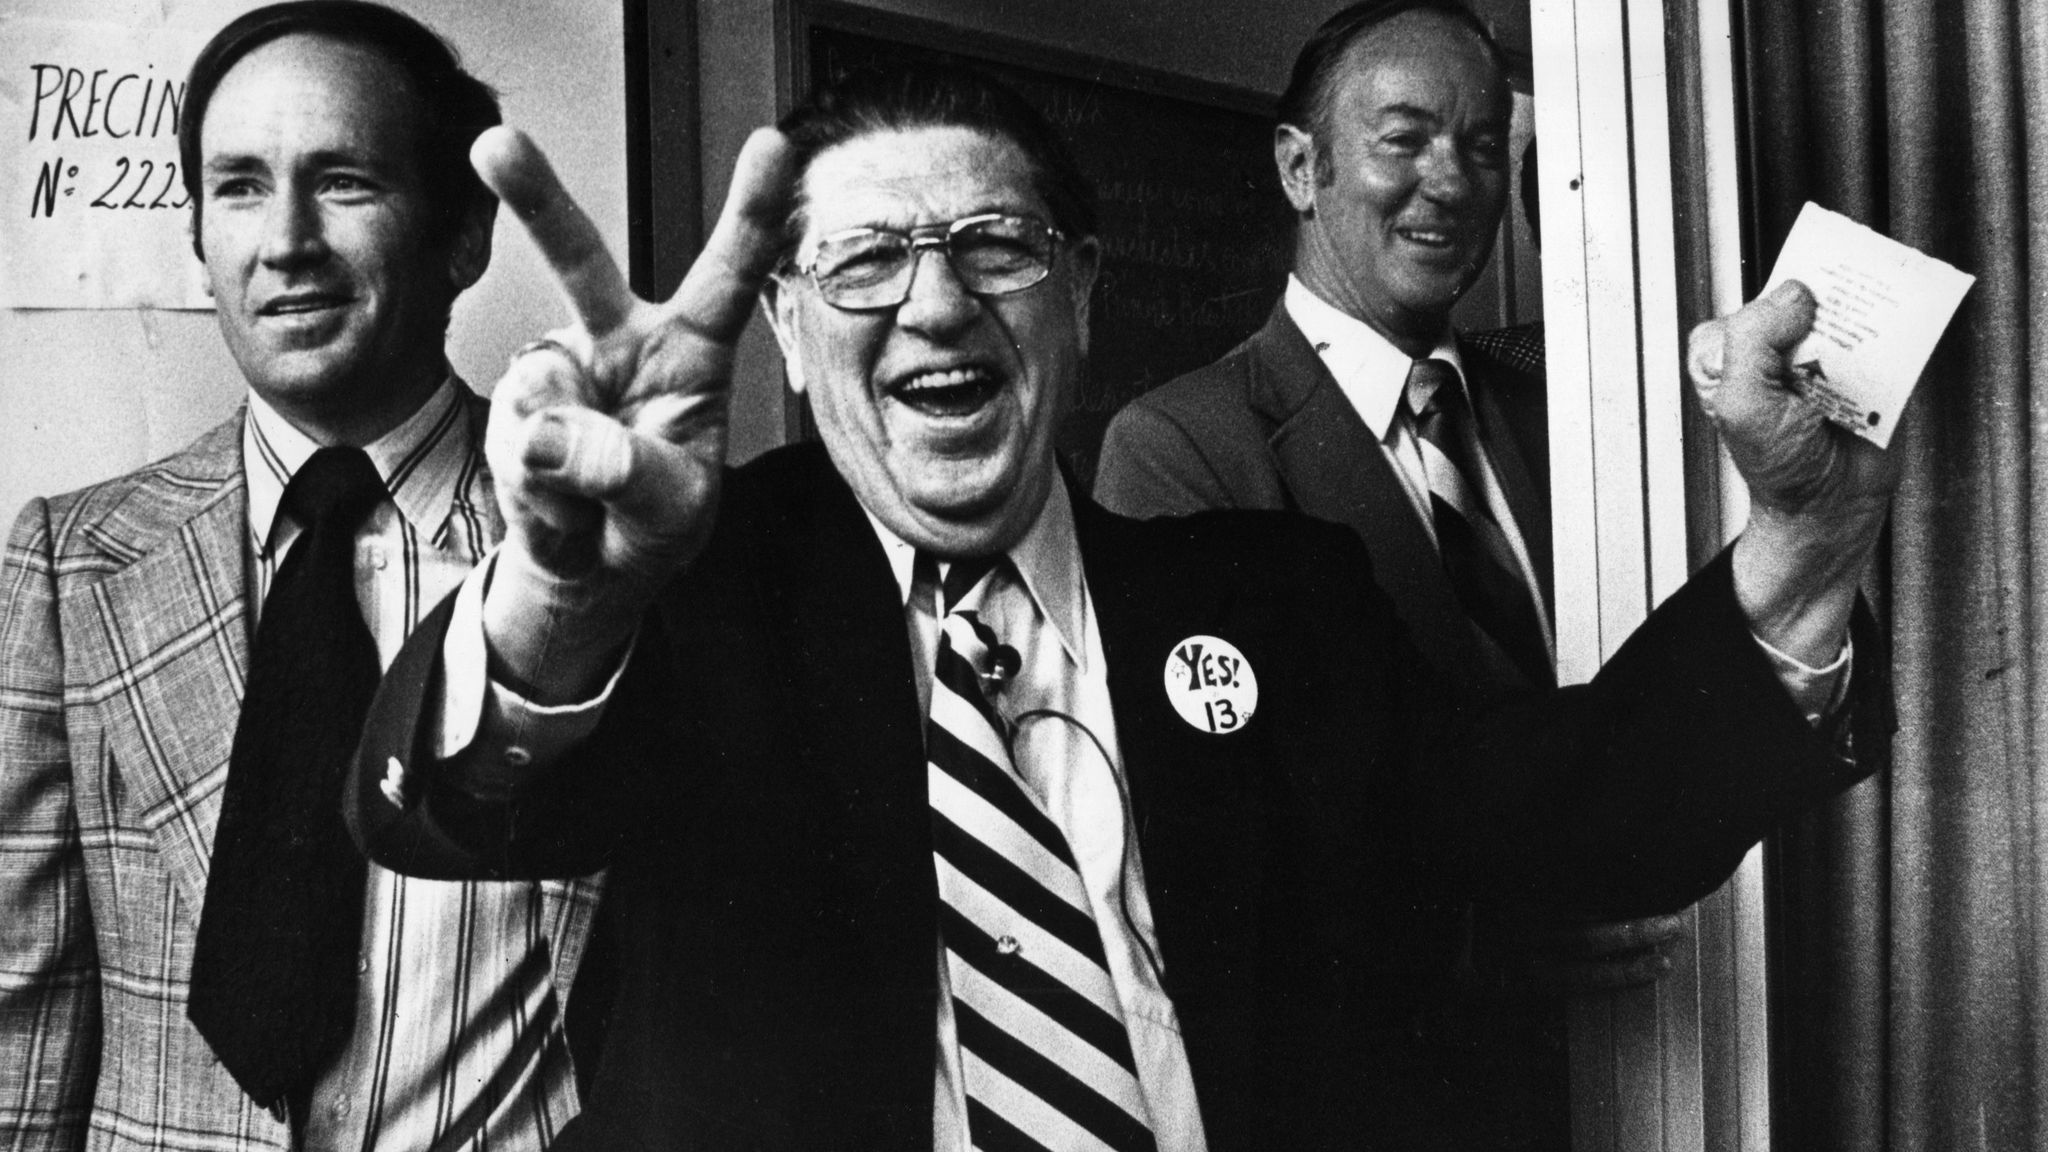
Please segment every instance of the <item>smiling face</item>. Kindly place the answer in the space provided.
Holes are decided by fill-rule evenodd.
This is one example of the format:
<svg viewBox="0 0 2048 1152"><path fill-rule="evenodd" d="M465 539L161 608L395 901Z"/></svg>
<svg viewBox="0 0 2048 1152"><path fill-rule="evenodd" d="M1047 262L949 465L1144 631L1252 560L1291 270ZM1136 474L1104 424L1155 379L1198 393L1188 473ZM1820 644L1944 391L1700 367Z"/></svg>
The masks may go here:
<svg viewBox="0 0 2048 1152"><path fill-rule="evenodd" d="M1424 355L1443 333L1450 310L1486 266L1507 197L1510 97L1504 77L1474 31L1441 14L1420 11L1401 14L1365 34L1349 47L1333 79L1327 114L1313 134L1284 124L1275 138L1283 186L1300 218L1295 271L1316 294L1377 329L1412 355Z"/></svg>
<svg viewBox="0 0 2048 1152"><path fill-rule="evenodd" d="M403 71L363 47L308 35L290 35L254 48L224 75L201 124L202 249L222 333L251 387L289 420L320 443L365 443L400 423L430 395L444 373L443 344L449 309L456 294L479 277L488 258L488 220L450 240L436 235L416 164L418 102Z"/></svg>
<svg viewBox="0 0 2048 1152"><path fill-rule="evenodd" d="M1057 476L1052 447L1057 419L1082 367L1097 247L1092 237L1060 244L1048 278L1009 296L970 295L937 249L922 250L907 299L898 306L870 311L844 311L826 302L807 276L786 273L763 293L795 389L808 394L824 445L864 506L901 538L943 556L989 554L1006 548L1028 530ZM825 149L810 162L801 182L805 230L797 252L807 255L820 237L861 226L909 230L990 212L1049 218L1022 151L1005 139L963 127L876 131Z"/></svg>

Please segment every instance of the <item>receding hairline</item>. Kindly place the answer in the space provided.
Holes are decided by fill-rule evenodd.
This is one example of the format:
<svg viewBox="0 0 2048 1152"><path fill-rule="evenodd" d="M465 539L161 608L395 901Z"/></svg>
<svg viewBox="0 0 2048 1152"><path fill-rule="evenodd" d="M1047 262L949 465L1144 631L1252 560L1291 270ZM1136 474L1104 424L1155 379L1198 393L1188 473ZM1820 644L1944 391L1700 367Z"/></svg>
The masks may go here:
<svg viewBox="0 0 2048 1152"><path fill-rule="evenodd" d="M896 125L879 124L863 128L854 134L821 148L804 160L790 205L785 232L791 256L809 226L808 209L811 202L809 187L814 169L822 158L847 148L883 136L907 136L930 131L963 133L1007 150L1022 178L1022 190L1032 203L1031 209L1057 228L1059 223L1051 219L1054 210L1042 184L1052 178L1025 145L1007 133L989 126L942 121ZM1081 236L1067 236L1069 242L1081 240Z"/></svg>
<svg viewBox="0 0 2048 1152"><path fill-rule="evenodd" d="M1512 101L1507 75L1502 63L1481 33L1449 13L1424 8L1400 12L1361 31L1344 45L1320 92L1316 93L1310 108L1312 123L1301 126L1318 135L1328 131L1328 119L1340 90L1356 74L1362 74L1381 61L1362 59L1369 52L1384 52L1386 42L1396 37L1416 38L1436 35L1422 25L1433 25L1438 30L1452 34L1481 65L1504 122L1511 113Z"/></svg>
<svg viewBox="0 0 2048 1152"><path fill-rule="evenodd" d="M391 52L376 43L318 29L291 31L256 44L240 54L221 72L211 91L203 114L197 126L203 148L206 120L214 110L219 92L244 66L268 53L296 44L309 47L317 45L330 52L366 58L374 62L386 79L396 78L412 113L402 118L417 135L429 112L426 93L410 69Z"/></svg>

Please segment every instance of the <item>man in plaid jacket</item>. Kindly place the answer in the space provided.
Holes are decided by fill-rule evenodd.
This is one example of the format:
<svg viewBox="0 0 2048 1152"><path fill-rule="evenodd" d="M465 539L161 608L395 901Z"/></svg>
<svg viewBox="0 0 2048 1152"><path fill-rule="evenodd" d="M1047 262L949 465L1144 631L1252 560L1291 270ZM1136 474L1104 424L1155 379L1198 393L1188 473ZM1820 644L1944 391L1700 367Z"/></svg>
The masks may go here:
<svg viewBox="0 0 2048 1152"><path fill-rule="evenodd" d="M362 448L385 491L354 536L354 585L367 632L386 663L424 610L455 585L502 531L482 450L486 405L451 374L442 346L453 300L487 268L496 202L467 166L468 144L499 116L495 98L432 32L406 16L355 0L310 0L258 9L229 24L199 55L189 83L179 139L197 252L207 268L223 334L250 388L246 409L172 457L81 492L31 502L14 525L0 581L0 1149L445 1148L486 1140L493 1148L543 1148L578 1107L560 1012L596 903L593 879L527 884L433 884L368 870L359 953L339 961L354 977L332 997L354 1027L283 1094L263 1101L187 1011L258 617L284 559L308 534L288 497L292 476L321 448Z"/></svg>

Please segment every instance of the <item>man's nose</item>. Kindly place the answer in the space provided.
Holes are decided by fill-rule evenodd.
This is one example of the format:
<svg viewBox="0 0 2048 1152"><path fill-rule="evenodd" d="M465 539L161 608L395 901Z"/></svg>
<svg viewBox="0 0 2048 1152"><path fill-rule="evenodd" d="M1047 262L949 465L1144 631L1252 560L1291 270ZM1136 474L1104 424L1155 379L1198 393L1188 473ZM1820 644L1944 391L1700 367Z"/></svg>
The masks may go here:
<svg viewBox="0 0 2048 1152"><path fill-rule="evenodd" d="M266 265L281 267L318 261L327 254L322 218L316 197L310 193L281 188L266 204L260 257Z"/></svg>
<svg viewBox="0 0 2048 1152"><path fill-rule="evenodd" d="M1435 201L1449 203L1460 201L1470 195L1473 181L1468 159L1456 145L1448 141L1434 144L1426 150L1420 162L1421 186L1424 195Z"/></svg>
<svg viewBox="0 0 2048 1152"><path fill-rule="evenodd" d="M956 331L974 322L981 314L981 302L966 286L952 266L943 246L933 245L913 248L910 286L897 314L898 326L934 335Z"/></svg>

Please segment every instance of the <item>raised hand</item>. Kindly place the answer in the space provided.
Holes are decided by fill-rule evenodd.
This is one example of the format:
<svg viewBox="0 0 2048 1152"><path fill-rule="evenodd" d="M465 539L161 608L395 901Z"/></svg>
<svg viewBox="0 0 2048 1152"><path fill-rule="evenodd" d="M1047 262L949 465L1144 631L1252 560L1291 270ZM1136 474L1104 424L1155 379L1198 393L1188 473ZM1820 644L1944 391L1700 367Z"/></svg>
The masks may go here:
<svg viewBox="0 0 2048 1152"><path fill-rule="evenodd" d="M733 350L773 263L795 176L786 141L771 129L758 130L742 150L723 214L675 296L660 305L634 297L596 230L531 140L513 129L487 131L471 149L472 164L527 230L555 274L571 311L572 323L521 350L495 389L486 448L507 529L484 612L496 670L543 698L574 697L591 686L593 673L621 647L653 593L703 546L715 515L724 455Z"/></svg>
<svg viewBox="0 0 2048 1152"><path fill-rule="evenodd" d="M1838 651L1860 573L1881 531L1899 475L1898 462L1887 453L1825 420L1819 411L1790 390L1789 352L1813 327L1815 304L1809 289L1796 281L1789 281L1728 317L1700 324L1692 333L1687 361L1692 383L1750 489L1752 515L1735 554L1736 594L1758 635L1782 651L1811 664L1827 664Z"/></svg>
<svg viewBox="0 0 2048 1152"><path fill-rule="evenodd" d="M1692 332L1688 355L1691 378L1705 410L1715 422L1757 505L1785 514L1853 515L1874 510L1880 518L1898 481L1897 463L1888 453L1830 423L1790 390L1789 353L1812 328L1816 306L1810 291L1798 281L1789 281L1728 317L1703 323Z"/></svg>

